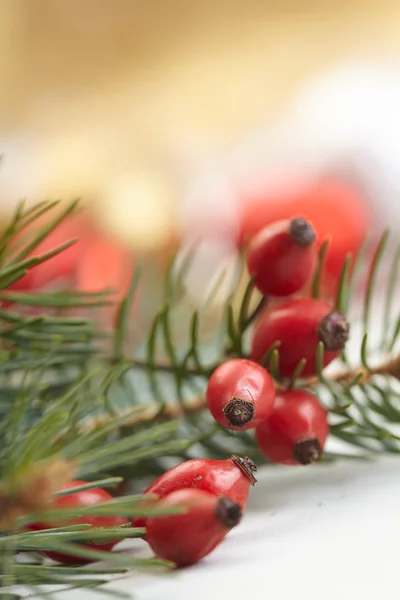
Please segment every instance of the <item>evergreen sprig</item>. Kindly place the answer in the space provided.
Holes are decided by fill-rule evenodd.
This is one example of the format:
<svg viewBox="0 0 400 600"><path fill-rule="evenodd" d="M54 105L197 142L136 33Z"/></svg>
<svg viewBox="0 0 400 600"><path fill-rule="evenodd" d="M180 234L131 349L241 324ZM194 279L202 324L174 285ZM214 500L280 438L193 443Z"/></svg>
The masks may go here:
<svg viewBox="0 0 400 600"><path fill-rule="evenodd" d="M346 258L339 281L335 309L350 315L362 305L361 314L352 326L354 335L360 338L359 363L345 351L341 357L343 368L328 377L323 368L323 343L319 345L316 361L316 377L302 380L301 376L306 360L300 360L290 381L282 381L279 374L279 341L266 352L263 361L280 387L307 387L317 392L331 413L332 435L358 448L374 453L382 451L396 453L400 451L399 439L391 426L399 422L398 401L400 397L400 359L397 348L397 342L400 335L400 315L395 313L394 299L400 261L400 250L396 247L390 273L386 279L387 293L382 304L382 294L376 292L382 258L389 239L388 232L384 232L370 258L365 257L372 242L367 243L353 264L351 255ZM174 331L165 316L174 310L171 301L157 313L149 338L148 351L145 359L133 357L131 364L133 371L144 371L151 381L154 401L165 402L166 381L176 386L175 393L171 393L161 416L187 417L194 423L205 407L204 392L208 377L222 361L233 356L246 356L248 329L267 303L267 298L260 298L251 279L243 291L235 292L226 303L223 340L216 352L212 344L208 344L205 352L198 340L198 325L202 315L198 310L193 313L186 347L177 349L173 343ZM225 456L227 443L235 451L241 450L262 460L250 433L235 433L233 439L231 432L220 429L212 441L208 435L205 444L214 455ZM381 338L372 347L369 341L372 310L375 322L378 317L374 303L378 299L382 318ZM313 297L319 297L324 263L328 247L326 242L321 248L319 263L312 288ZM195 382L202 394L193 401L193 394L183 395L184 383L190 384ZM365 289L360 292L362 280L366 279ZM336 454L326 453L326 459L334 458ZM162 378L163 386L156 385Z"/></svg>
<svg viewBox="0 0 400 600"><path fill-rule="evenodd" d="M57 202L44 202L28 210L21 203L0 237L0 389L0 531L0 586L28 585L35 593L43 583L95 588L105 581L97 576L120 572L132 567L165 565L159 561L77 547L76 542L103 542L111 539L139 537L143 532L136 529L103 530L74 525L36 532L23 530L23 524L50 517L55 521L75 514L70 511L47 512L45 500L57 493L63 477L86 478L92 486L116 486L124 477L142 491L146 479L160 473L170 460L177 461L199 454L225 458L231 453L246 454L263 463L251 432L232 432L215 425L205 408L204 392L209 376L220 363L230 357L248 355L249 331L268 301L258 294L251 279L234 290L211 328L212 302L223 279L219 279L203 306L188 310L182 299L183 282L193 257L193 250L179 267L173 261L165 278L164 301L152 319L145 341L131 349L128 334L132 304L142 275L139 269L133 274L131 288L116 310L115 331L104 331L89 311L111 303L107 290L101 294L83 294L73 291L18 293L6 289L30 270L68 247L72 241L42 255L34 255L41 241L76 209L76 202L61 210L34 234L24 235L38 219L52 214L59 207ZM301 360L290 382L279 379L279 342L270 347L263 360L281 387L302 386L315 391L330 411L332 435L349 445L348 454L326 454L325 461L340 456L354 457L350 447L358 450L357 456L368 456L380 452L399 453L400 442L393 426L400 424L400 357L398 345L400 334L400 311L395 302L400 263L400 247L389 248L390 237L386 231L375 246L370 241L354 261L349 255L343 267L336 298L336 308L350 316L353 338L359 339L359 358L346 351L341 358L341 369L326 373L322 366L323 344L318 348L315 378L301 379L305 361ZM50 566L46 564L26 564L18 560L20 552L37 553L43 550L79 553L88 560L107 560L108 568ZM119 498L84 511L84 515L104 514L133 515L157 511L157 506L140 508L140 495ZM319 297L328 243L321 247L319 263L312 287L312 296ZM382 328L379 340L371 335L372 314L375 322L381 317ZM381 259L390 251L393 257L387 274ZM68 309L82 309L85 317L68 316ZM31 316L26 307L41 307L44 313Z"/></svg>

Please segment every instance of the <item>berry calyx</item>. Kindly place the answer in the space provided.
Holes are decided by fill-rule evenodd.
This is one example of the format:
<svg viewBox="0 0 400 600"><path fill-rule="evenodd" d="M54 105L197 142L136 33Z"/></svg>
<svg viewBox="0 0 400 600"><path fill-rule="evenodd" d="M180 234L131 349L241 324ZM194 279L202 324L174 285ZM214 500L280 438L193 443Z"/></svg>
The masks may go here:
<svg viewBox="0 0 400 600"><path fill-rule="evenodd" d="M246 257L248 272L254 279L254 285L263 295L279 297L290 296L300 291L309 282L317 264L317 252L315 244L316 235L310 223L301 217L296 219L279 221L262 229L252 240L249 245Z"/></svg>
<svg viewBox="0 0 400 600"><path fill-rule="evenodd" d="M243 458L232 454L230 461L231 460L242 470L249 480L251 485L254 486L257 482L256 477L255 479L254 473L257 471L257 467L254 461L248 457Z"/></svg>
<svg viewBox="0 0 400 600"><path fill-rule="evenodd" d="M219 497L223 496L238 504L243 512L247 502L250 487L255 485L257 481L254 475L257 469L255 463L249 458L244 458L234 455L227 460L193 459L186 461L168 470L157 479L145 490L144 495L155 495L162 498L178 490L189 488L201 489ZM147 518L135 517L132 521L132 527L146 527Z"/></svg>
<svg viewBox="0 0 400 600"><path fill-rule="evenodd" d="M349 338L350 325L343 314L334 311L327 314L319 323L317 329L317 333L318 337L324 344L325 349L329 351L336 351L343 350L344 347Z"/></svg>
<svg viewBox="0 0 400 600"><path fill-rule="evenodd" d="M216 496L203 490L193 488L178 490L168 495L157 503L159 507L163 509L181 507L187 510L183 513L148 518L146 540L157 557L174 562L178 568L196 563L215 549L223 540L229 531L239 523L242 515L242 511L239 505L228 498Z"/></svg>
<svg viewBox="0 0 400 600"><path fill-rule="evenodd" d="M225 362L215 369L209 380L206 395L208 408L216 421L226 427L233 429L249 429L254 427L268 416L272 410L275 396L275 389L273 381L266 369L254 362L246 359L234 359Z"/></svg>
<svg viewBox="0 0 400 600"><path fill-rule="evenodd" d="M302 218L296 218L291 221L289 225L289 234L294 242L301 247L306 248L314 243L316 239L316 235L314 230L310 223L306 219Z"/></svg>
<svg viewBox="0 0 400 600"><path fill-rule="evenodd" d="M307 465L312 463L319 462L322 456L323 452L322 446L317 438L312 438L314 439L303 440L295 444L293 451L293 455L294 459L298 461L302 465Z"/></svg>
<svg viewBox="0 0 400 600"><path fill-rule="evenodd" d="M246 425L253 420L255 412L254 403L246 400L242 398L233 397L231 401L223 408L223 412L229 425L236 427L241 428Z"/></svg>
<svg viewBox="0 0 400 600"><path fill-rule="evenodd" d="M281 378L290 378L299 362L303 359L307 361L302 371L302 376L306 377L316 375L316 358L318 345L321 340L324 344L323 366L326 366L341 353L349 336L349 324L343 315L332 310L331 305L318 299L305 298L291 300L266 310L261 316L255 326L251 344L251 358L256 361L261 361L268 351L275 343L279 341L279 370Z"/></svg>
<svg viewBox="0 0 400 600"><path fill-rule="evenodd" d="M329 432L327 412L314 395L302 389L281 391L277 396L274 410L270 417L256 428L255 434L257 443L262 452L273 462L289 465L307 465L317 462L321 459L325 442Z"/></svg>
<svg viewBox="0 0 400 600"><path fill-rule="evenodd" d="M230 529L237 525L240 521L242 516L242 512L239 504L235 503L231 500L227 498L222 497L218 499L216 510L216 516L220 523L229 529Z"/></svg>

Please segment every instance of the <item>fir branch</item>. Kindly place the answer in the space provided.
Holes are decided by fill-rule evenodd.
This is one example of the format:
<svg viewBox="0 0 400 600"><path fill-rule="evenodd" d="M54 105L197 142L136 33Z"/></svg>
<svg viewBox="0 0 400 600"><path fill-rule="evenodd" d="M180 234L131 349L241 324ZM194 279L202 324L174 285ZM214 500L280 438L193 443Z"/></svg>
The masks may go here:
<svg viewBox="0 0 400 600"><path fill-rule="evenodd" d="M255 286L254 278L250 277L241 302L238 321L238 330L242 336L255 321L267 306L268 300L265 296L262 296L254 310L249 315L249 308L251 299L256 289ZM229 355L229 349L227 353Z"/></svg>
<svg viewBox="0 0 400 600"><path fill-rule="evenodd" d="M39 518L38 508L42 509L42 518L73 518L74 512L43 513L48 507L28 504L39 485L44 493L35 500L44 502L53 494L66 494L74 491L59 492L59 481L50 482L44 475L57 465L65 464L74 469L76 477L87 477L92 482L77 487L82 490L95 486L111 486L120 482L123 473L139 482L145 474L159 474L166 456L184 460L190 456L189 450L199 444L204 453L217 458L241 451L263 462L250 432L231 432L214 425L205 409L204 392L209 376L218 365L231 356L248 356L248 334L267 302L266 298L257 299L253 280L249 279L244 290L237 289L228 300L221 320L223 337L220 343L204 343L200 325L211 303L195 309L185 322L182 348L176 341L175 312L181 299L184 276L193 261L194 249L178 270L174 261L166 276L164 302L155 315L143 348L136 348L133 356L128 352L126 334L130 311L139 280L140 270L135 271L129 291L118 307L113 332L103 331L94 320L74 317L24 314L26 307L89 309L109 303L108 293L88 295L69 291L28 294L6 291L7 285L44 260L51 260L61 249L33 258L32 253L52 230L77 207L75 203L64 209L27 242L20 239L20 234L37 219L58 206L50 201L28 210L20 204L0 240L0 301L13 301L17 308L0 310L0 387L0 508L10 534L0 539L0 584L20 583L33 586L48 583L94 586L94 570L26 565L20 565L14 560L17 550L50 550L77 554L77 543L106 541L117 533L124 538L140 536L139 530L96 530L74 525L38 532L15 531L15 523L22 524ZM397 247L391 266L383 315L384 335L381 350L390 351L390 355L371 358L368 338L375 288L388 238L386 232L378 243L368 271L367 288L363 298L363 328L358 367L346 356L341 371L329 377L323 369L323 344L317 349L317 377L302 379L305 360L300 360L291 381L279 381L279 342L273 344L262 361L274 375L278 387L302 386L317 392L330 411L332 435L360 449L363 455L379 452L399 453L400 440L389 426L400 424L400 356L395 350L400 328L400 314L394 316L394 325L390 330L400 255ZM354 299L358 276L367 264L365 253L354 261L348 256L342 270L336 300L337 309L347 313ZM135 495L89 509L85 514L152 514L156 507L140 508L140 496ZM107 558L114 572L136 566L152 566L163 563L80 548L81 558L92 559ZM312 295L319 297L328 242L321 247L318 267L312 287ZM80 584L74 577L80 573L85 576ZM332 460L336 455L326 454L326 460ZM200 389L194 396L192 386ZM211 296L222 282L220 278Z"/></svg>
<svg viewBox="0 0 400 600"><path fill-rule="evenodd" d="M77 208L78 204L78 200L76 200L71 203L63 210L47 225L41 228L31 241L11 260L10 265L16 265L22 261L34 250L38 247L41 242L69 215L73 213ZM47 255L41 256L40 263L62 250L56 249ZM19 213L19 221L23 220L26 215ZM74 241L65 243L70 246ZM55 204L50 204L51 209ZM38 262L33 264L40 264ZM36 214L35 218L37 218Z"/></svg>
<svg viewBox="0 0 400 600"><path fill-rule="evenodd" d="M313 278L311 289L311 294L313 298L319 298L320 294L320 290L322 277L327 253L329 246L329 240L325 240L321 246L319 253L318 260L317 268Z"/></svg>
<svg viewBox="0 0 400 600"><path fill-rule="evenodd" d="M333 382L345 385L346 387L353 387L357 385L362 385L371 381L375 377L379 375L388 376L400 380L400 356L398 356L385 360L376 366L372 367L364 364L364 368L360 367L352 368L341 372L331 378ZM317 382L315 378L309 382L312 385ZM364 342L363 355L366 351ZM366 336L362 339L366 341Z"/></svg>

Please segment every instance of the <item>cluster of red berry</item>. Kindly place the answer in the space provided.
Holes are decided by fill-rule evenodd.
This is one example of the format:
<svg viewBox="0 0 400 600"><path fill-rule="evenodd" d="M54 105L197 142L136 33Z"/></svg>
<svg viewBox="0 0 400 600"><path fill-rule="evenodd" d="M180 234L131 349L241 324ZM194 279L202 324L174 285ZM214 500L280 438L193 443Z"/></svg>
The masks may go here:
<svg viewBox="0 0 400 600"><path fill-rule="evenodd" d="M155 507L162 510L181 509L177 514L169 514L164 516L136 517L131 520L132 527L146 529L145 539L157 557L174 562L178 568L196 563L215 549L223 540L229 531L239 523L248 498L250 486L256 483L254 475L257 466L250 459L233 456L226 460L194 459L186 461L167 471L151 484L144 494L153 498L142 502L141 507L135 506L137 512L149 513ZM52 502L52 508L72 508L79 514L80 509L112 500L112 496L106 491L100 488L93 488L55 497ZM130 525L125 518L113 516L82 516L69 521L68 524L86 524L92 527L112 528ZM44 555L58 562L73 564L86 562L81 556L50 551L45 551ZM120 540L116 539L102 544L85 544L84 548L111 551ZM27 527L31 530L50 529L61 525L56 523L35 523ZM72 481L62 489L67 490L88 483L83 481Z"/></svg>
<svg viewBox="0 0 400 600"><path fill-rule="evenodd" d="M314 395L303 389L290 389L284 381L291 381L300 365L302 377L308 377L316 374L318 344L323 343L323 366L327 365L342 352L349 335L349 325L344 315L322 300L306 297L286 298L304 290L313 275L317 263L316 236L310 223L301 217L290 220L280 221L263 229L250 242L247 254L247 268L256 288L265 296L276 299L271 307L267 307L256 323L252 336L250 359L238 358L226 361L214 371L208 382L207 399L209 409L216 421L231 429L255 429L255 437L262 452L272 461L285 464L308 464L320 460L329 430L327 413ZM279 348L279 382L274 382L268 370L262 366L264 358L272 348Z"/></svg>
<svg viewBox="0 0 400 600"><path fill-rule="evenodd" d="M273 461L285 464L309 464L320 460L329 430L327 413L316 397L304 389L287 386L286 381L291 381L301 362L303 376L315 375L318 344L323 343L323 366L329 364L343 349L349 335L349 326L344 316L324 301L303 296L275 302L263 312L253 329L251 359L235 358L220 365L210 377L207 390L207 402L212 415L222 425L235 430L254 428L257 442L263 453ZM256 466L250 459L233 456L227 460L195 459L181 463L160 476L144 493L156 499L158 509L184 508L184 513L132 518L132 527L145 527L146 533L144 538L157 557L175 562L178 567L193 564L211 552L240 520L247 501L250 487L256 483L254 473ZM247 256L248 269L256 287L263 295L277 299L294 295L305 289L316 267L317 259L314 231L308 222L301 218L276 223L257 234L249 245ZM112 499L106 491L97 488L56 497L53 506L81 508ZM72 523L86 523L94 527L115 527L126 524L126 520L118 517L82 517ZM279 346L280 381L274 381L263 360L270 348ZM75 562L82 560L75 556L47 552L48 556L62 562ZM119 541L89 547L109 551ZM150 498L142 503L143 515L152 507ZM39 524L31 525L31 529L46 529L57 525ZM66 488L76 486L86 482L72 482Z"/></svg>

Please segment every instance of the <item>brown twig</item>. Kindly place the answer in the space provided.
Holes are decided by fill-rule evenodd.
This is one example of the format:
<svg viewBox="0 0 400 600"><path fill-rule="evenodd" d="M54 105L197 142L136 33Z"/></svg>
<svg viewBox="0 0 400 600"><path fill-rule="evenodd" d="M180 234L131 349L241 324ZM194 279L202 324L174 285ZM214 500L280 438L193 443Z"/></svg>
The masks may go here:
<svg viewBox="0 0 400 600"><path fill-rule="evenodd" d="M170 402L160 413L160 406L156 402L147 409L139 414L131 414L137 411L128 410L120 416L126 415L126 420L123 427L131 427L137 424L153 420L159 412L159 420L169 420L178 419L185 416L189 416L201 412L206 406L206 400L204 394L197 396L184 404L176 402ZM368 370L360 381L361 385L370 380L373 376L380 375L392 376L400 380L400 355L375 367ZM330 377L331 381L345 385L351 383L360 373L364 372L362 367L351 369ZM107 423L111 417L106 415L86 420L82 427L82 433L87 433L94 429ZM174 373L176 369L171 365L160 365L156 364L153 369L167 372ZM316 386L321 383L317 376L306 380L307 385L311 387ZM185 369L185 373L189 375L205 375L205 372L201 372L195 369ZM141 368L146 368L148 364L135 361L134 366Z"/></svg>
<svg viewBox="0 0 400 600"><path fill-rule="evenodd" d="M343 384L350 383L355 380L360 373L363 373L363 377L359 381L360 384L365 384L373 377L378 375L391 376L400 380L400 355L375 367L370 368L366 370L361 367L346 370L331 377L330 380L333 382ZM316 385L320 382L317 376L307 380L307 384L311 386Z"/></svg>
<svg viewBox="0 0 400 600"><path fill-rule="evenodd" d="M124 428L133 426L140 423L151 421L159 415L160 420L172 420L198 413L205 408L206 404L204 395L199 395L185 405L173 402L169 403L160 413L160 406L156 402L145 411L135 414L131 414L137 411L131 409L118 413L121 417L126 415L126 419L123 426ZM109 422L112 417L111 415L102 415L104 416L87 419L81 426L82 433L85 434Z"/></svg>

